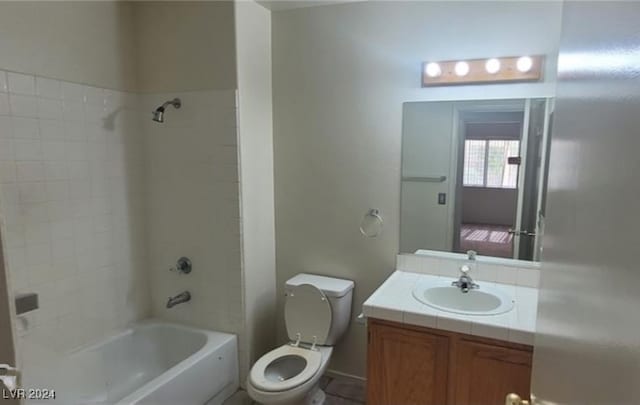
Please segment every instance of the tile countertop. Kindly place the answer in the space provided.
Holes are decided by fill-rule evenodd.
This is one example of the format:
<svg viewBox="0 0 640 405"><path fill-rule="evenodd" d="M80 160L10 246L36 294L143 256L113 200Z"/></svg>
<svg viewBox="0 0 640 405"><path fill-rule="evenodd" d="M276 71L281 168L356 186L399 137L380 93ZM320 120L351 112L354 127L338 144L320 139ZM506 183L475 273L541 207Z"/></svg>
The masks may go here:
<svg viewBox="0 0 640 405"><path fill-rule="evenodd" d="M538 291L534 288L482 281L476 281L481 285L487 285L507 291L515 300L515 307L507 313L498 315L479 315L469 316L441 311L420 302L413 297L412 292L414 286L419 280L452 281L456 279L442 276L399 271L395 271L363 304L363 313L367 317L473 335L518 343L532 345L535 333L537 311Z"/></svg>

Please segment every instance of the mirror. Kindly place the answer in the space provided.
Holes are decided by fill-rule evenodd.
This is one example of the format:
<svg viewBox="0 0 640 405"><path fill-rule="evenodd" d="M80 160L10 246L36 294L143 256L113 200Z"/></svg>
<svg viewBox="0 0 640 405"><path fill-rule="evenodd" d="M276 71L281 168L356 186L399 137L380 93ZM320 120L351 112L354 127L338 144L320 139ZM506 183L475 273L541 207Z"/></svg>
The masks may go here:
<svg viewBox="0 0 640 405"><path fill-rule="evenodd" d="M531 99L425 102L411 102L403 104L400 249L402 253L420 253L425 250L436 250L463 253L472 249L480 255L523 260L538 261L541 253L541 237L544 231L544 222L548 161L553 104L553 99L538 98Z"/></svg>

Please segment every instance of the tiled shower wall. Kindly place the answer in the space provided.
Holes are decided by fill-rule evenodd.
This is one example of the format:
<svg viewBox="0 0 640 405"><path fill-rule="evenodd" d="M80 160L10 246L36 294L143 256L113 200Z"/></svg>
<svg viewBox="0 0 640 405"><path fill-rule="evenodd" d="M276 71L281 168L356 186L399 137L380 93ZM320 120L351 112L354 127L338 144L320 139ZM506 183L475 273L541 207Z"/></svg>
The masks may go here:
<svg viewBox="0 0 640 405"><path fill-rule="evenodd" d="M145 236L145 154L136 95L16 73L0 71L0 201L6 232L4 243L7 248L11 282L14 292L37 292L40 299L40 309L18 318L20 353L27 364L46 359L48 354L65 351L91 341L150 313Z"/></svg>
<svg viewBox="0 0 640 405"><path fill-rule="evenodd" d="M148 229L149 257L153 315L165 319L213 330L241 333L243 324L241 271L238 163L235 89L145 94L142 99L148 170L146 180L149 192ZM182 100L182 108L167 107L164 124L152 122L150 112L165 101L178 97ZM190 258L193 264L193 271L187 275L169 271L181 255ZM166 308L167 297L189 290L193 300L170 309Z"/></svg>

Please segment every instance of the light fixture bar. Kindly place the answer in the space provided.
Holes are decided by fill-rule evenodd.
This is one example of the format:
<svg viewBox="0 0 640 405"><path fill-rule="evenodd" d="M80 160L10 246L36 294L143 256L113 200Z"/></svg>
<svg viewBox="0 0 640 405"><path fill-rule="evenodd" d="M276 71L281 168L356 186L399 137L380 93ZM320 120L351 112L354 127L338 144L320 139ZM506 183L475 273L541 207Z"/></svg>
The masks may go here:
<svg viewBox="0 0 640 405"><path fill-rule="evenodd" d="M522 56L463 60L455 60L436 62L431 61L423 63L422 76L422 87L473 84L485 84L511 82L537 81L541 79L544 56L540 55L530 56Z"/></svg>

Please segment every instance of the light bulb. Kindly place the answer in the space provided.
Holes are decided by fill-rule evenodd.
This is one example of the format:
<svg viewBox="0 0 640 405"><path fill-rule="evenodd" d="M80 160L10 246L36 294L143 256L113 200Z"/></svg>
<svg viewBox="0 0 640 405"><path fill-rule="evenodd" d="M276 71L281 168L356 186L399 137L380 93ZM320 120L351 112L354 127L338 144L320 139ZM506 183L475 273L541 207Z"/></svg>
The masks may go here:
<svg viewBox="0 0 640 405"><path fill-rule="evenodd" d="M440 67L438 63L432 62L426 65L425 71L427 75L428 76L434 78L440 76L442 72Z"/></svg>
<svg viewBox="0 0 640 405"><path fill-rule="evenodd" d="M488 73L493 74L497 73L500 69L501 64L499 60L495 58L491 58L486 61L485 68Z"/></svg>
<svg viewBox="0 0 640 405"><path fill-rule="evenodd" d="M462 61L455 63L455 67L454 69L457 76L464 76L468 74L470 69L469 64L466 62Z"/></svg>
<svg viewBox="0 0 640 405"><path fill-rule="evenodd" d="M530 71L533 66L533 61L531 57L527 56L521 56L517 61L517 65L516 63L517 69L521 72L525 73L529 71Z"/></svg>

